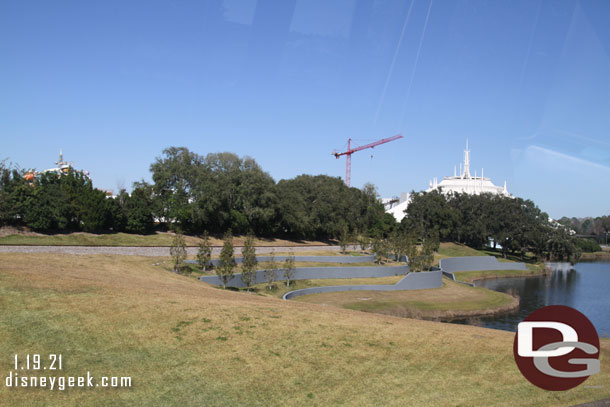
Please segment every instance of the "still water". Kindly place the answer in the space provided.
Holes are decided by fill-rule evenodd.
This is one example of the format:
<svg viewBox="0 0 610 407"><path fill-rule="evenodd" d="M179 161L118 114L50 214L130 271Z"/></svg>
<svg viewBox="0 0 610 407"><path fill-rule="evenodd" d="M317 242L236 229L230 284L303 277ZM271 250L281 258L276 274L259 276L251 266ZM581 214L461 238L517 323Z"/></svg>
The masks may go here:
<svg viewBox="0 0 610 407"><path fill-rule="evenodd" d="M610 337L610 262L585 262L574 265L573 269L560 265L555 265L551 274L544 276L517 278L506 278L477 281L475 285L494 290L518 295L520 299L519 309L513 312L494 316L456 320L450 322L474 325L502 330L515 331L518 324L533 311L547 305L565 305L576 309L586 315L595 327L600 337Z"/></svg>

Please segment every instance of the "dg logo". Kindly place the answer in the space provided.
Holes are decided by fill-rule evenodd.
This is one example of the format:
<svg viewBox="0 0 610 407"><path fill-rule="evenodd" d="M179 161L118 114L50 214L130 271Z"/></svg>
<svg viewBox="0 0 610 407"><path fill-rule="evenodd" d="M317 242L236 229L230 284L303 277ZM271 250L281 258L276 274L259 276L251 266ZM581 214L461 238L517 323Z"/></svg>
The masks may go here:
<svg viewBox="0 0 610 407"><path fill-rule="evenodd" d="M599 351L599 337L594 327L585 315L570 307L556 305L544 307L531 313L525 320L518 325L513 347L515 360L520 371L531 383L545 390L559 391L574 388L583 382L591 375L600 372Z"/></svg>

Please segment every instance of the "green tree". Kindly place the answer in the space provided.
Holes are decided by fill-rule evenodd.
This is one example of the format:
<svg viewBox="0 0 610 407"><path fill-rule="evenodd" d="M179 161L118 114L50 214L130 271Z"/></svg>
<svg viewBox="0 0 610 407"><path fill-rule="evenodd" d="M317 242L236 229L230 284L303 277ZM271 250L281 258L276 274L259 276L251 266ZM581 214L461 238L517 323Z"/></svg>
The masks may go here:
<svg viewBox="0 0 610 407"><path fill-rule="evenodd" d="M150 167L154 183L155 215L160 221L172 225L176 225L187 231L193 229L193 223L194 193L193 189L205 168L203 164L203 158L184 147L169 147L163 151L163 156L158 158ZM201 224L199 230L203 229Z"/></svg>
<svg viewBox="0 0 610 407"><path fill-rule="evenodd" d="M290 282L292 279L294 275L295 271L295 259L293 253L291 252L286 258L284 262L283 269L284 278L286 281L286 286L288 287L290 286Z"/></svg>
<svg viewBox="0 0 610 407"><path fill-rule="evenodd" d="M380 264L387 255L387 242L383 237L379 236L375 236L372 241L372 250L376 257L376 263Z"/></svg>
<svg viewBox="0 0 610 407"><path fill-rule="evenodd" d="M405 255L407 242L406 234L396 228L390 235L389 240L389 247L396 261L400 261L401 256Z"/></svg>
<svg viewBox="0 0 610 407"><path fill-rule="evenodd" d="M577 247L583 252L589 252L589 253L602 251L601 247L596 241L592 239L580 238L576 238L574 241Z"/></svg>
<svg viewBox="0 0 610 407"><path fill-rule="evenodd" d="M428 271L431 267L434 259L434 253L439 247L438 231L434 230L428 232L423 242L421 252L421 264L422 270Z"/></svg>
<svg viewBox="0 0 610 407"><path fill-rule="evenodd" d="M207 231L204 231L201 237L196 257L198 265L201 271L205 271L212 266L211 262L211 258L212 250L210 243L209 235Z"/></svg>
<svg viewBox="0 0 610 407"><path fill-rule="evenodd" d="M225 233L223 241L223 247L221 251L219 264L216 268L216 273L223 284L223 288L226 288L227 283L233 278L234 273L234 269L236 264L234 256L233 239L231 231L230 230Z"/></svg>
<svg viewBox="0 0 610 407"><path fill-rule="evenodd" d="M130 233L145 234L152 233L154 228L153 211L153 191L151 186L144 182L137 182L133 184L133 189L131 195L123 198L123 205L126 217L126 231Z"/></svg>
<svg viewBox="0 0 610 407"><path fill-rule="evenodd" d="M258 262L256 256L256 250L254 244L254 236L249 233L245 240L244 245L242 249L242 263L241 270L242 268L241 277L242 281L246 286L248 291L249 291L255 277L256 269Z"/></svg>
<svg viewBox="0 0 610 407"><path fill-rule="evenodd" d="M182 270L184 265L184 261L187 257L186 246L184 236L180 233L176 233L172 240L172 244L170 248L170 255L172 259L173 269L174 272L178 273Z"/></svg>
<svg viewBox="0 0 610 407"><path fill-rule="evenodd" d="M378 233L383 234L396 223L392 215L385 216L383 205L379 201L369 189L364 191L354 188L348 188L341 179L322 175L317 176L301 175L293 179L287 180L280 180L277 185L277 191L279 203L279 230L292 237L304 239L319 239L319 240L340 238L345 225L351 230L365 231L369 234Z"/></svg>
<svg viewBox="0 0 610 407"><path fill-rule="evenodd" d="M427 230L437 229L439 232L439 238L443 241L447 241L452 240L456 225L459 221L459 216L458 211L451 207L445 195L436 190L431 192L412 193L410 202L407 208L406 215L402 222L405 227L409 229L416 229L418 236L423 236Z"/></svg>

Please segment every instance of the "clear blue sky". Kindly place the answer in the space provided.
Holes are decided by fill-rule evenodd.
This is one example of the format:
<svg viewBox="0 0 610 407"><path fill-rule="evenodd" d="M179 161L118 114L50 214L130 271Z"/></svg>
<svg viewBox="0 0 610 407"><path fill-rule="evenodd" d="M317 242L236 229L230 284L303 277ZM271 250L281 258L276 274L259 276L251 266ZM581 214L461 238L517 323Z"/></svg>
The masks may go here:
<svg viewBox="0 0 610 407"><path fill-rule="evenodd" d="M360 144L402 133L406 138L353 155L352 184L360 188L366 181L376 184L382 197L426 188L431 178L452 175L454 166L460 162L467 137L470 141L472 170L481 168L498 186L507 180L510 193L533 200L553 217L610 214L610 2L602 0L448 1L294 0L154 1L4 1L0 2L0 156L25 168L49 168L56 159L60 147L77 168L90 170L95 186L113 190L141 179L150 180L149 166L167 145L184 146L201 154L224 151L253 156L276 180L305 173L344 176L345 160L332 158L331 151L344 148L349 137Z"/></svg>

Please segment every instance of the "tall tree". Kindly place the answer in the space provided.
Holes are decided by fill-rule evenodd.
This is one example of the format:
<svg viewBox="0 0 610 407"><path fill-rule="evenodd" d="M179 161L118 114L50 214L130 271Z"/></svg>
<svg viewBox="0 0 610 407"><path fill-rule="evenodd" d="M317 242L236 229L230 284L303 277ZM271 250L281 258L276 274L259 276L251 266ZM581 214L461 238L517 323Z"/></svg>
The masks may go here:
<svg viewBox="0 0 610 407"><path fill-rule="evenodd" d="M225 233L223 241L223 247L221 251L219 264L216 268L216 273L223 284L223 288L226 288L227 283L233 278L234 273L234 269L236 264L234 256L233 241L233 237L230 230Z"/></svg>
<svg viewBox="0 0 610 407"><path fill-rule="evenodd" d="M424 271L430 270L434 260L434 251L438 250L439 244L438 233L435 229L427 233L422 244L421 253L421 266Z"/></svg>
<svg viewBox="0 0 610 407"><path fill-rule="evenodd" d="M172 259L173 267L174 272L179 273L182 269L184 265L184 261L187 257L186 246L184 237L181 233L177 232L174 236L170 250L170 255Z"/></svg>
<svg viewBox="0 0 610 407"><path fill-rule="evenodd" d="M133 189L131 195L127 197L123 197L123 203L126 219L126 231L130 233L145 234L152 233L154 228L153 209L153 203L154 195L153 188L148 184L144 182L137 182L133 184Z"/></svg>
<svg viewBox="0 0 610 407"><path fill-rule="evenodd" d="M209 235L207 231L204 231L201 237L196 258L197 258L197 262L199 266L200 270L205 271L209 268L211 268L211 257L212 251L210 243Z"/></svg>
<svg viewBox="0 0 610 407"><path fill-rule="evenodd" d="M249 291L255 277L256 269L258 262L256 256L256 250L254 244L254 236L249 233L245 240L244 245L242 248L242 254L241 277L242 281L246 286L248 291Z"/></svg>
<svg viewBox="0 0 610 407"><path fill-rule="evenodd" d="M284 262L283 268L284 278L286 281L286 286L288 287L290 286L290 282L292 279L295 273L295 259L293 253L291 252L286 258Z"/></svg>

